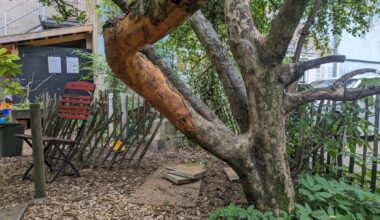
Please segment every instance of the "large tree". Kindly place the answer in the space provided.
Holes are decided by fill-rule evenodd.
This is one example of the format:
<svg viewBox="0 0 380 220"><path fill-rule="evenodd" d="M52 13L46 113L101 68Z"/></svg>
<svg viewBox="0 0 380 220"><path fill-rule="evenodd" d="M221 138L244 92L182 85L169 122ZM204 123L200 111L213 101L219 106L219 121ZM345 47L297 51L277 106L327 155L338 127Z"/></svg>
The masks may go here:
<svg viewBox="0 0 380 220"><path fill-rule="evenodd" d="M263 210L272 210L277 214L282 210L291 211L294 207L295 194L286 155L285 132L285 122L288 114L299 105L317 100L352 100L380 92L380 85L357 89L346 89L344 85L347 79L357 74L376 71L371 69L355 71L344 76L329 88L313 89L307 91L287 93L287 87L301 78L305 71L319 66L324 63L345 61L343 56L329 56L301 63L283 64L288 47L309 3L309 0L284 0L273 16L268 33L264 36L257 30L252 14L250 1L225 0L225 19L228 32L228 41L234 60L229 57L229 53L208 21L198 10L207 1L203 0L139 0L128 6L128 1L114 0L125 11L125 16L119 19L105 24L104 31L107 61L116 75L131 88L152 103L154 107L169 119L173 125L201 147L230 165L239 174L247 200ZM202 43L220 78L231 106L233 114L240 128L241 134L236 135L211 112L206 105L193 94L173 71L167 66L150 45L162 38L186 20L188 19L197 36ZM316 5L312 10L319 10L320 6ZM242 77L238 73L234 61L237 65Z"/></svg>
<svg viewBox="0 0 380 220"><path fill-rule="evenodd" d="M245 0L224 0L224 12L229 48L226 48L213 26L199 10L208 1L202 0L112 0L125 13L121 18L109 21L105 24L103 32L105 39L106 55L108 63L115 74L132 89L151 102L154 107L170 120L173 125L189 138L206 150L231 166L239 175L247 200L261 210L273 210L278 216L281 210L290 211L294 209L295 194L286 154L286 144L285 125L288 114L300 105L318 100L353 100L380 92L380 86L372 86L355 89L345 89L345 82L354 75L376 71L372 69L354 71L343 76L330 87L297 92L294 86L307 70L318 67L322 64L333 62L344 62L344 56L329 56L301 63L299 61L303 44L311 32L314 37L316 45L323 45L328 41L324 38L330 34L329 25L334 24L332 32L336 35L347 29L354 33L362 30L351 23L354 19L363 27L369 26L366 20L367 12L375 10L376 1L346 1L342 3L336 1L314 0L253 1ZM232 113L239 127L240 134L235 134L198 98L192 92L154 50L151 45L168 34L187 19L204 48L220 79L231 107ZM304 24L296 47L293 63L287 65L283 62L290 43L300 23ZM260 7L264 8L259 16L251 12L257 12ZM233 58L229 56L231 51Z"/></svg>

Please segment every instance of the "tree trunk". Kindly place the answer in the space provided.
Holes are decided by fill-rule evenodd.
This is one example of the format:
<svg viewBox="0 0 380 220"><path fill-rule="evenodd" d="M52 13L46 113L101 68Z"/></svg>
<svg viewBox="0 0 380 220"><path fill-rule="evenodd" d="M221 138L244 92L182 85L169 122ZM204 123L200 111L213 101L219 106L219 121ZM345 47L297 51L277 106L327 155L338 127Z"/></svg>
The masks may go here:
<svg viewBox="0 0 380 220"><path fill-rule="evenodd" d="M283 87L274 83L269 84L265 83L258 83L254 87L247 86L249 91L253 91L249 95L251 111L252 140L246 160L246 166L238 167L234 167L240 177L245 194L250 204L254 204L259 210L270 210L274 211L276 215L280 215L280 210L289 211L294 211L294 206L295 194L291 177L290 169L288 164L286 152L285 124L286 116L283 110ZM267 76L272 74L261 74Z"/></svg>
<svg viewBox="0 0 380 220"><path fill-rule="evenodd" d="M240 176L245 194L250 204L254 204L258 209L274 211L276 215L280 215L280 210L293 211L294 207L294 192L289 168L286 159L285 126L284 85L280 83L276 70L277 65L260 65L254 60L246 59L247 63L243 70L243 76L247 92L249 120L249 126L248 131L240 135L236 135L217 118L205 116L194 109L189 99L188 94L175 88L163 71L144 58L138 51L161 38L197 10L206 1L202 0L195 1L185 0L180 1L160 0L155 1L147 0L145 1L137 1L128 14L117 22L106 25L104 29L104 34L107 60L114 73L131 88L147 100L159 111L178 129L204 149L216 156L230 165ZM243 44L237 48L248 49Z"/></svg>

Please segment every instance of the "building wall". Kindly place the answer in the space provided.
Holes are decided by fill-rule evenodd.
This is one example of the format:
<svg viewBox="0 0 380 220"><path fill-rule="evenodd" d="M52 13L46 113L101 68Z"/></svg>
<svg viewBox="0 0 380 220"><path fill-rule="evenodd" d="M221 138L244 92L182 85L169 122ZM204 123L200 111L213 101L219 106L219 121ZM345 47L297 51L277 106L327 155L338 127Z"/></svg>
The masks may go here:
<svg viewBox="0 0 380 220"><path fill-rule="evenodd" d="M335 69L333 63L329 64L323 65L319 68L308 71L305 74L304 80L307 84L317 80L321 80L332 79L337 78L349 72L357 69L366 68L372 68L376 69L380 72L380 22L376 21L372 26L368 33L361 37L355 37L345 31L342 36L337 50L337 54L344 55L346 56L346 62L342 63L337 63ZM314 57L310 57L311 60ZM336 74L333 72L336 71Z"/></svg>
<svg viewBox="0 0 380 220"><path fill-rule="evenodd" d="M0 35L9 35L23 33L31 31L38 31L42 29L40 26L40 18L52 17L54 15L58 15L58 13L54 7L46 7L41 5L38 0L0 0ZM89 8L88 1L84 0L67 0L67 2L73 5L79 9L88 12ZM5 30L5 19L7 22L7 30ZM89 16L90 18L93 16ZM91 22L91 18L89 21Z"/></svg>
<svg viewBox="0 0 380 220"><path fill-rule="evenodd" d="M22 73L15 78L24 86L28 86L30 89L29 101L36 101L36 98L46 92L52 95L56 94L58 95L62 95L64 91L64 86L66 82L77 81L83 77L89 72L81 70L77 73L68 71L67 58L73 58L78 60L79 67L85 63L89 62L89 60L82 58L73 52L80 49L68 48L51 47L37 46L20 46L20 64L22 64ZM59 59L61 73L51 73L49 70L49 65L48 58L50 57L60 58ZM16 102L24 101L22 97L15 97ZM83 51L91 52L88 49Z"/></svg>

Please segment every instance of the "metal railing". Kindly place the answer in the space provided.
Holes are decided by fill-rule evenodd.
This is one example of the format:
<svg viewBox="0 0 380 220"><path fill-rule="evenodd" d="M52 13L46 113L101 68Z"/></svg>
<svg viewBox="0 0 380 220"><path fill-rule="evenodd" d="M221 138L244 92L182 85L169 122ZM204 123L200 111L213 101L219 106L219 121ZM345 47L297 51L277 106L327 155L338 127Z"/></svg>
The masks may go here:
<svg viewBox="0 0 380 220"><path fill-rule="evenodd" d="M43 6L38 0L26 0L2 12L2 17L0 14L0 35L7 35L24 33L32 30L40 26L41 26L41 22L46 21L48 17L59 14L55 8ZM83 10L83 0L68 0L64 1L72 5L79 10Z"/></svg>

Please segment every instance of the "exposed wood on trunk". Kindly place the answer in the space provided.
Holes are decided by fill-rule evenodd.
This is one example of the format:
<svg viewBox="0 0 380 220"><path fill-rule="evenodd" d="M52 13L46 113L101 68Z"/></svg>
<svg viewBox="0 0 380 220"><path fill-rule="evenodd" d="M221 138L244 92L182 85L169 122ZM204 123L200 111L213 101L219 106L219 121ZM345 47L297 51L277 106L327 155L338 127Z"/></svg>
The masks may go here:
<svg viewBox="0 0 380 220"><path fill-rule="evenodd" d="M107 60L112 70L131 88L148 100L176 126L182 131L187 132L195 132L193 119L184 99L179 92L170 85L160 70L151 63L143 58L138 51L147 45L153 43L167 34L171 30L179 25L197 9L199 8L202 1L197 1L190 3L187 1L182 1L178 4L168 1L140 1L136 3L125 17L118 21L114 27L108 27L104 30Z"/></svg>
<svg viewBox="0 0 380 220"><path fill-rule="evenodd" d="M129 8L127 15L120 20L113 24L107 24L104 29L107 60L113 72L131 88L150 102L159 111L170 120L173 125L187 136L218 157L223 160L228 160L235 157L239 158L240 151L244 150L245 139L236 136L222 123L218 120L208 121L193 108L182 95L165 77L161 70L143 57L138 51L166 35L174 28L181 24L184 20L197 10L205 1L195 1L185 0L174 3L168 0L162 0L158 1L139 1Z"/></svg>
<svg viewBox="0 0 380 220"><path fill-rule="evenodd" d="M195 110L205 118L210 121L214 120L217 116L212 112L208 108L204 102L198 98L193 93L187 86L179 77L164 61L155 51L153 47L147 45L142 51L143 54L154 64L159 67L166 77L170 82L183 96L191 105Z"/></svg>

